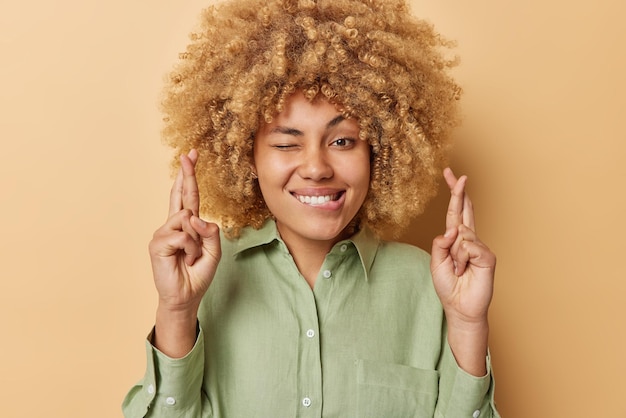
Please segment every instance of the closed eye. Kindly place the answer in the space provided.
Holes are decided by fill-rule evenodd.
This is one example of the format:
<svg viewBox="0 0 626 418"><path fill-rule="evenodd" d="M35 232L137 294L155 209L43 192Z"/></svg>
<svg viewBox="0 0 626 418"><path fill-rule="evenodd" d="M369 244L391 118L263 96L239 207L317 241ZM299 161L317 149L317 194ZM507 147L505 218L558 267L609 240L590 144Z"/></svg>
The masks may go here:
<svg viewBox="0 0 626 418"><path fill-rule="evenodd" d="M294 149L299 145L293 144L274 144L276 145L272 145L272 147L278 150L289 150Z"/></svg>

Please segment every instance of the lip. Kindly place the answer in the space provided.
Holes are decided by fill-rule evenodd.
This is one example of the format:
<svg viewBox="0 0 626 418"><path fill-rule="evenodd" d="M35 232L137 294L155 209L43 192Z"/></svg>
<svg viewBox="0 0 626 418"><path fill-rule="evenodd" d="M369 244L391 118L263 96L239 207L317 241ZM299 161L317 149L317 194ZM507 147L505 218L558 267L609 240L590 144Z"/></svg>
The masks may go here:
<svg viewBox="0 0 626 418"><path fill-rule="evenodd" d="M346 190L340 189L335 189L325 188L323 189L301 189L290 191L290 193L296 200L300 204L309 208L327 210L329 211L336 210L342 207L345 201ZM326 196L332 196L331 199L321 202L316 202L317 199L321 199ZM312 199L315 203L311 203Z"/></svg>

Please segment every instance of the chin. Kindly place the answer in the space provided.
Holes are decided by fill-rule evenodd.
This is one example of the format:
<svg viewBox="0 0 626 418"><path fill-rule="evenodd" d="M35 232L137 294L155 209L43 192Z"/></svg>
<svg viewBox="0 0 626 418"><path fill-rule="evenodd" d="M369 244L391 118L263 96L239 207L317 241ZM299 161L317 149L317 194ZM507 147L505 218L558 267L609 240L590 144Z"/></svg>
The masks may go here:
<svg viewBox="0 0 626 418"><path fill-rule="evenodd" d="M338 241L342 239L346 238L346 230L349 224L342 225L312 225L308 228L308 233L309 239L317 240L322 241Z"/></svg>

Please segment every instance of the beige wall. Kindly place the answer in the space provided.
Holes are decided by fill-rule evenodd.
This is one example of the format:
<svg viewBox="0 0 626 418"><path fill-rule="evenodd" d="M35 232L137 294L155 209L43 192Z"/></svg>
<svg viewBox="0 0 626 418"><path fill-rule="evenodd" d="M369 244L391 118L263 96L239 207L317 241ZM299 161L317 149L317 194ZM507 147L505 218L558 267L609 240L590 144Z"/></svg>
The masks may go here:
<svg viewBox="0 0 626 418"><path fill-rule="evenodd" d="M0 6L0 194L1 198L0 237L0 395L3 417L120 417L119 405L126 390L141 376L144 366L142 339L152 324L155 300L146 248L148 240L165 215L168 188L167 152L158 141L159 119L155 104L163 75L174 60L204 1L123 1L95 2L74 0L36 1L3 0ZM463 63L456 73L464 88L465 125L460 129L453 167L470 175L470 188L477 210L479 232L499 255L497 286L492 311L492 351L498 383L497 400L504 417L626 417L624 402L626 290L623 269L626 163L625 129L626 107L625 7L619 0L579 1L413 1L414 11L434 22L443 33L458 40ZM441 231L446 198L440 197L404 239L427 246L433 235Z"/></svg>

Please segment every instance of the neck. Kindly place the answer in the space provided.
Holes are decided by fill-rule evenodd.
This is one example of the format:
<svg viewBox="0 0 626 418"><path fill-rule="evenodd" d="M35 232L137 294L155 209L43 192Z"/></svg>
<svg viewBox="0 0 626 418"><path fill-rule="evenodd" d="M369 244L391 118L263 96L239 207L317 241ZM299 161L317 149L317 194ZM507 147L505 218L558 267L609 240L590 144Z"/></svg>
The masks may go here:
<svg viewBox="0 0 626 418"><path fill-rule="evenodd" d="M277 222L277 227L282 239L286 245L299 271L313 290L318 275L325 258L332 248L334 244L345 238L342 234L330 240L312 240L299 237L295 237L288 234L283 235L279 224Z"/></svg>

